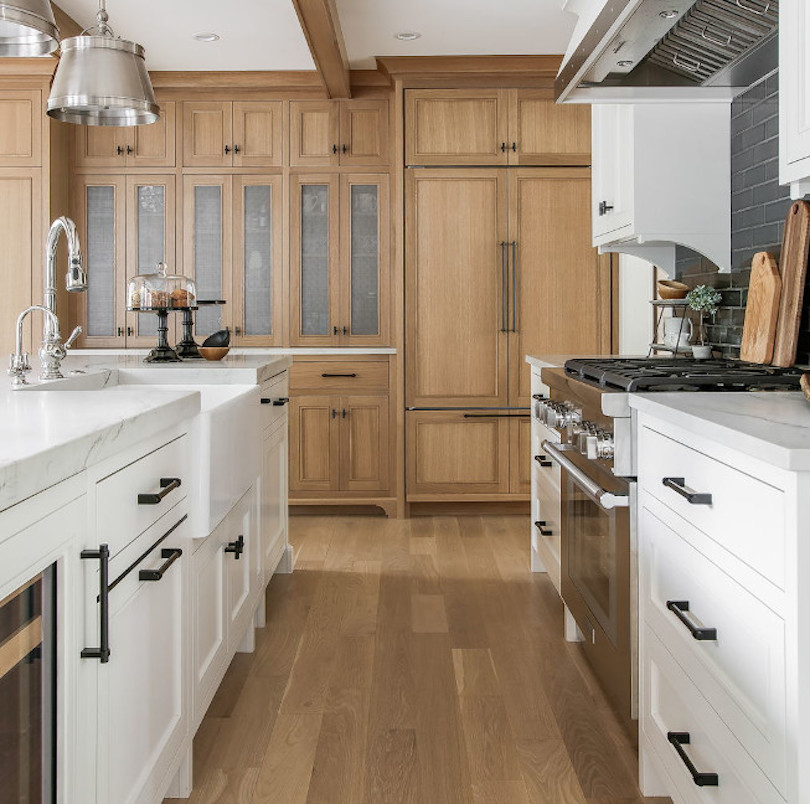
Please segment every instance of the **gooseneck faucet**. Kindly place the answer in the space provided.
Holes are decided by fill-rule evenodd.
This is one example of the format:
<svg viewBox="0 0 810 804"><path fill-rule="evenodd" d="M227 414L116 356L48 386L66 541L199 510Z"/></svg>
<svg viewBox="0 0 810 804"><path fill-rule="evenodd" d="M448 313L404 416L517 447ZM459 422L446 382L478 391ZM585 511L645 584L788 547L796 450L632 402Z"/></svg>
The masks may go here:
<svg viewBox="0 0 810 804"><path fill-rule="evenodd" d="M8 373L12 378L12 386L16 388L28 383L25 374L32 370L28 353L23 350L23 325L26 317L35 310L42 311L47 325L51 327L56 334L57 339L59 336L58 319L47 307L40 305L35 305L29 307L18 316L16 324L15 352L11 357L11 361Z"/></svg>

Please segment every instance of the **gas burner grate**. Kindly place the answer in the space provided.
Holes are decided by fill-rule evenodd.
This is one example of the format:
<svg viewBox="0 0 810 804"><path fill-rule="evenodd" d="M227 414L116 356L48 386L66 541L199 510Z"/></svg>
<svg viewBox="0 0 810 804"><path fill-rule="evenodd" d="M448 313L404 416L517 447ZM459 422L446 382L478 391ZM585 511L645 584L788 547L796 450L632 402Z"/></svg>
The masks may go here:
<svg viewBox="0 0 810 804"><path fill-rule="evenodd" d="M802 370L795 368L783 368L723 359L691 360L684 358L616 358L612 359L576 359L567 361L565 365L566 374L602 388L633 392L656 391L740 391L763 390L798 390Z"/></svg>

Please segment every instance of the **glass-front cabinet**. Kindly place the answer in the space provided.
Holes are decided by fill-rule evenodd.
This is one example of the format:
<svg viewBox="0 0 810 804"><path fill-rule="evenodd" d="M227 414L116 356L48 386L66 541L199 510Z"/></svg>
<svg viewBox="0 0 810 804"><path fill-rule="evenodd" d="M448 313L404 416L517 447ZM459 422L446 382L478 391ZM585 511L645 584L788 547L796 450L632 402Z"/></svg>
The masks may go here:
<svg viewBox="0 0 810 804"><path fill-rule="evenodd" d="M291 343L298 346L385 345L388 336L389 194L387 174L298 174L291 178Z"/></svg>

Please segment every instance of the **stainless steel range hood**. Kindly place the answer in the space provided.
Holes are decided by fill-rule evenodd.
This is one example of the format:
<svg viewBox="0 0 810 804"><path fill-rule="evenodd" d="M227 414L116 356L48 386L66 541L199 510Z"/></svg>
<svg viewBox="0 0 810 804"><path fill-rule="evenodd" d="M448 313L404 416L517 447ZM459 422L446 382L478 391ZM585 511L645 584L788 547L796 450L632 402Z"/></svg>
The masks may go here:
<svg viewBox="0 0 810 804"><path fill-rule="evenodd" d="M777 63L778 0L567 0L565 8L579 14L580 20L556 81L555 94L558 101L575 100L579 90L624 87L746 87L775 68Z"/></svg>

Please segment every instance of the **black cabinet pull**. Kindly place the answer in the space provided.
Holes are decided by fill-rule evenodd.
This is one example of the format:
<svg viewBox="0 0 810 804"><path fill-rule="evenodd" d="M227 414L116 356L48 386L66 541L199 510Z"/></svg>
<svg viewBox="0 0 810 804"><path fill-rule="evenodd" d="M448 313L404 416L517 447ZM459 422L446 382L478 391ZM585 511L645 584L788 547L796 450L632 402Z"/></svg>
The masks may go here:
<svg viewBox="0 0 810 804"><path fill-rule="evenodd" d="M490 413L478 413L474 414L464 414L464 419L489 418L525 419L531 418L531 414L527 413L506 414Z"/></svg>
<svg viewBox="0 0 810 804"><path fill-rule="evenodd" d="M234 154L239 154L240 152L240 147L237 143L235 146L234 144L233 150Z"/></svg>
<svg viewBox="0 0 810 804"><path fill-rule="evenodd" d="M126 331L126 333L128 337L132 337L134 334L134 330L131 326L127 326Z"/></svg>
<svg viewBox="0 0 810 804"><path fill-rule="evenodd" d="M119 156L124 154L124 150L123 146L120 146L120 145L116 147L116 152Z"/></svg>
<svg viewBox="0 0 810 804"><path fill-rule="evenodd" d="M345 326L343 326L342 329L342 333L345 337L348 333L348 328Z"/></svg>
<svg viewBox="0 0 810 804"><path fill-rule="evenodd" d="M101 663L107 663L110 657L109 640L109 587L108 583L109 563L109 548L107 544L101 544L98 550L83 550L80 554L81 560L99 560L99 594L98 598L100 609L100 636L98 648L83 648L80 654L81 658L94 658L99 659Z"/></svg>
<svg viewBox="0 0 810 804"><path fill-rule="evenodd" d="M684 750L683 746L690 744L690 734L687 732L667 732L667 740L672 744L682 761L689 771L696 786L719 786L719 780L717 773L705 772L699 772Z"/></svg>
<svg viewBox="0 0 810 804"><path fill-rule="evenodd" d="M332 148L332 152L333 154L337 154L339 149L337 144L333 144Z"/></svg>
<svg viewBox="0 0 810 804"><path fill-rule="evenodd" d="M288 398L279 398L275 399L267 398L261 398L261 404L271 404L274 406L283 406L289 403L290 399Z"/></svg>
<svg viewBox="0 0 810 804"><path fill-rule="evenodd" d="M142 493L138 494L138 505L153 505L158 504L170 493L181 486L181 478L160 478L161 491L157 493Z"/></svg>
<svg viewBox="0 0 810 804"><path fill-rule="evenodd" d="M230 146L226 145L224 147L224 151L225 155L227 155L231 153L231 149Z"/></svg>
<svg viewBox="0 0 810 804"><path fill-rule="evenodd" d="M346 154L348 151L348 146L344 144L341 147L341 153Z"/></svg>
<svg viewBox="0 0 810 804"><path fill-rule="evenodd" d="M507 322L508 316L508 281L507 272L508 258L507 249L508 245L504 240L499 244L501 249L501 314L502 318L500 331L505 334L509 331Z"/></svg>
<svg viewBox="0 0 810 804"><path fill-rule="evenodd" d="M356 378L358 374L354 373L322 373L322 378Z"/></svg>
<svg viewBox="0 0 810 804"><path fill-rule="evenodd" d="M518 267L517 246L517 241L511 241L512 261L512 332L517 333L517 307L518 303L517 276Z"/></svg>
<svg viewBox="0 0 810 804"><path fill-rule="evenodd" d="M117 327L117 335L118 337L122 337L124 334L124 328L122 327Z"/></svg>
<svg viewBox="0 0 810 804"><path fill-rule="evenodd" d="M538 462L541 467L550 467L554 464L552 461L548 460L547 456L543 455L535 455L534 460Z"/></svg>
<svg viewBox="0 0 810 804"><path fill-rule="evenodd" d="M690 609L688 601L667 601L666 604L667 609L674 613L679 620L683 623L690 632L694 639L701 641L713 641L717 639L717 630L714 628L697 627L686 614Z"/></svg>
<svg viewBox="0 0 810 804"><path fill-rule="evenodd" d="M517 151L517 146L516 142L513 142L511 145L511 150L516 153Z"/></svg>
<svg viewBox="0 0 810 804"><path fill-rule="evenodd" d="M547 401L548 397L541 395L543 394L535 394L531 397L537 401Z"/></svg>
<svg viewBox="0 0 810 804"><path fill-rule="evenodd" d="M712 505L712 495L705 493L698 493L689 488L685 484L685 479L682 477L667 477L662 480L663 485L671 489L687 500L690 504L697 505Z"/></svg>
<svg viewBox="0 0 810 804"><path fill-rule="evenodd" d="M506 142L502 142L500 148L500 150L504 153L506 153L508 149L507 143Z"/></svg>
<svg viewBox="0 0 810 804"><path fill-rule="evenodd" d="M243 535L239 535L238 540L228 543L224 549L224 553L233 553L235 560L239 560L240 556L244 552L245 544Z"/></svg>
<svg viewBox="0 0 810 804"><path fill-rule="evenodd" d="M333 335L336 336L338 335L340 331L338 326L333 326Z"/></svg>
<svg viewBox="0 0 810 804"><path fill-rule="evenodd" d="M165 573L174 562L182 556L183 552L181 548L164 548L161 552L161 558L165 559L164 563L157 569L153 570L139 570L139 581L161 581Z"/></svg>
<svg viewBox="0 0 810 804"><path fill-rule="evenodd" d="M600 216L603 216L614 209L614 205L610 205L605 201L601 201L598 208Z"/></svg>
<svg viewBox="0 0 810 804"><path fill-rule="evenodd" d="M544 521L535 521L535 525L543 536L551 536L553 532L545 527L547 523Z"/></svg>
<svg viewBox="0 0 810 804"><path fill-rule="evenodd" d="M126 148L126 154L128 155L130 155L135 152L131 145L127 145Z"/></svg>
<svg viewBox="0 0 810 804"><path fill-rule="evenodd" d="M337 410L333 409L331 411L331 418L333 419L337 418L338 413Z"/></svg>
<svg viewBox="0 0 810 804"><path fill-rule="evenodd" d="M346 409L342 409L341 414L342 412L342 418L345 419L347 418L348 414L347 410Z"/></svg>

